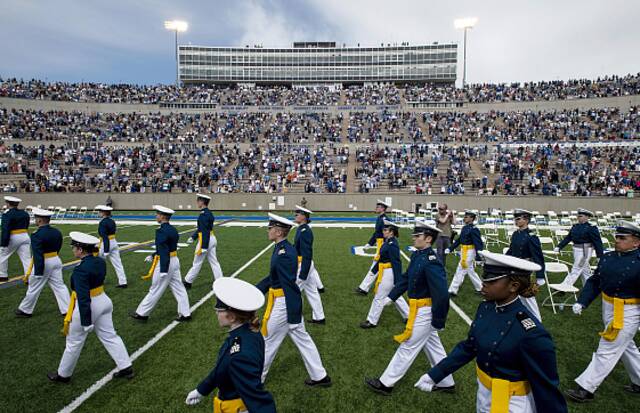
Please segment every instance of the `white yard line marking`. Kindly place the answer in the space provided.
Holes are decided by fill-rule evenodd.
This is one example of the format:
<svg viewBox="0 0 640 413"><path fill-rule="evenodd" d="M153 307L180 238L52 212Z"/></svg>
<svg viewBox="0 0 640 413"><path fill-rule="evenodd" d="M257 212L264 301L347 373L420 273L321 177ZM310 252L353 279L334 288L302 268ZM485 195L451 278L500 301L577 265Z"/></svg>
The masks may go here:
<svg viewBox="0 0 640 413"><path fill-rule="evenodd" d="M65 413L72 412L99 390L112 380L112 376L118 370L116 368L112 370L86 390L79 396L61 410L60 413ZM131 361L133 362L153 346L161 339L181 323L173 321L150 340L131 355ZM230 277L235 278L267 251L272 247L271 243L232 274ZM213 291L210 291L189 309L193 312L213 296Z"/></svg>
<svg viewBox="0 0 640 413"><path fill-rule="evenodd" d="M471 325L472 321L464 312L454 301L450 299L449 302L452 309L469 325ZM404 251L400 251L401 255L408 261L410 261L410 258L406 255Z"/></svg>

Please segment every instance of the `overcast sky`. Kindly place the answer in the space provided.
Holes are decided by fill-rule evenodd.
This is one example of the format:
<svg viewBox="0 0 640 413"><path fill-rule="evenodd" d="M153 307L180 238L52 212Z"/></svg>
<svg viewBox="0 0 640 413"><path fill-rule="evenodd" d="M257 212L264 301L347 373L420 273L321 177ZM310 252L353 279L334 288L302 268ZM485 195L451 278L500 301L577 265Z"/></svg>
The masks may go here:
<svg viewBox="0 0 640 413"><path fill-rule="evenodd" d="M294 41L332 41L360 46L407 41L412 44L457 41L462 54L462 33L453 28L453 19L460 17L474 16L479 18L479 24L469 32L467 74L468 82L497 82L568 79L640 72L640 1L634 0L509 0L432 1L424 0L219 0L0 0L0 76L71 81L92 81L114 83L170 83L175 80L174 35L163 28L163 20L180 19L189 22L189 30L180 36L180 43L216 46L239 46L258 44L265 46L288 46ZM460 56L458 79L463 71Z"/></svg>

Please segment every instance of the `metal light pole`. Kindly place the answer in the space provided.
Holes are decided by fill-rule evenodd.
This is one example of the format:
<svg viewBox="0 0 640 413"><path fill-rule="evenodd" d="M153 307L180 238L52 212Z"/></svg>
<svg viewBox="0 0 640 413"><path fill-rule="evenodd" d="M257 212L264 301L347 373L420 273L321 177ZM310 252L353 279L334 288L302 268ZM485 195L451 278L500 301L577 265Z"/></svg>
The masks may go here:
<svg viewBox="0 0 640 413"><path fill-rule="evenodd" d="M188 27L188 23L183 21L175 20L165 21L163 26L167 29L175 32L175 48L176 70L176 86L180 88L179 58L178 53L178 32L182 32L186 31Z"/></svg>
<svg viewBox="0 0 640 413"><path fill-rule="evenodd" d="M479 18L473 17L463 18L454 20L454 25L456 29L463 29L464 33L463 50L463 71L462 88L464 88L466 84L466 60L467 38L467 30L473 28L477 23Z"/></svg>

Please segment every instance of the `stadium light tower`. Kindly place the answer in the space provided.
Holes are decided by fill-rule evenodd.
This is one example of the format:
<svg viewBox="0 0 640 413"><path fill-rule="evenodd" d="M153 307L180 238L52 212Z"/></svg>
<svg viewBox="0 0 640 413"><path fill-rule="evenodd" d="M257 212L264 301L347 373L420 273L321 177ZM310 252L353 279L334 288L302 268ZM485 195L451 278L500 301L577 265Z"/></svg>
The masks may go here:
<svg viewBox="0 0 640 413"><path fill-rule="evenodd" d="M172 20L168 21L164 21L164 28L175 32L175 47L176 69L176 86L179 87L180 85L179 62L178 55L178 33L186 31L188 27L188 23L184 21L176 20Z"/></svg>
<svg viewBox="0 0 640 413"><path fill-rule="evenodd" d="M478 21L478 17L469 17L465 18L454 19L454 25L456 29L463 29L464 31L463 59L463 73L462 86L464 89L466 82L466 60L467 30L472 28L476 25Z"/></svg>

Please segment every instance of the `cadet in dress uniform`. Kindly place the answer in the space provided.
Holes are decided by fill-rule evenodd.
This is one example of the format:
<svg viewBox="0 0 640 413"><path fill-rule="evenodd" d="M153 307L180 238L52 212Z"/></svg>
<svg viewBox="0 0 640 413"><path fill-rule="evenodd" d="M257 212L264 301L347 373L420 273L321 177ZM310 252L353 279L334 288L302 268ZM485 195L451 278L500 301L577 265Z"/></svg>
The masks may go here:
<svg viewBox="0 0 640 413"><path fill-rule="evenodd" d="M621 359L632 383L624 387L626 391L640 395L640 353L634 339L640 325L640 227L627 221L619 221L615 235L615 251L607 253L601 258L593 276L588 279L573 309L574 313L579 314L602 293L602 314L605 330L601 333L598 348L586 370L575 380L579 387L575 390L567 390L567 395L573 400L580 402L591 401L594 397L594 393Z"/></svg>
<svg viewBox="0 0 640 413"><path fill-rule="evenodd" d="M603 253L603 246L601 237L598 228L589 224L589 218L593 216L592 212L585 209L579 208L577 217L578 223L572 226L568 234L558 245L553 251L558 252L562 250L569 242L573 242L574 265L563 281L564 284L573 286L581 274L584 284L591 275L590 262L594 249L598 258L602 257Z"/></svg>
<svg viewBox="0 0 640 413"><path fill-rule="evenodd" d="M400 253L399 244L397 238L399 234L399 228L396 223L385 219L383 222L383 235L385 240L380 249L377 270L377 277L374 289L375 295L373 300L366 320L360 324L360 327L366 329L376 327L385 305L385 299L400 279L402 274L402 264L400 258ZM401 296L393 302L405 321L409 315L409 306L404 298Z"/></svg>
<svg viewBox="0 0 640 413"><path fill-rule="evenodd" d="M110 217L114 208L104 205L99 205L94 208L101 213L102 218L99 224L98 231L100 242L98 250L98 255L104 259L108 258L112 265L118 279L118 284L115 288L127 288L127 280L123 265L121 260L119 248L116 238L116 222Z"/></svg>
<svg viewBox="0 0 640 413"><path fill-rule="evenodd" d="M296 283L297 266L297 253L295 249L287 240L288 232L296 224L285 218L269 213L268 239L275 243L270 265L270 273L256 287L269 296L262 323L261 331L265 339L265 362L262 377L263 382L282 342L288 334L300 352L310 378L305 380L305 384L311 386L331 386L331 380L322 364L318 350L310 335L305 329L304 321L302 317L302 300L300 290Z"/></svg>
<svg viewBox="0 0 640 413"><path fill-rule="evenodd" d="M505 254L532 261L541 266L541 269L536 272L536 283L542 287L545 283L545 269L544 258L540 241L539 239L528 227L532 214L531 212L523 209L516 209L514 212L515 225L519 228L512 234L510 246ZM535 297L528 297L530 298L521 297L523 303L533 314L539 321L542 321L540 310Z"/></svg>
<svg viewBox="0 0 640 413"><path fill-rule="evenodd" d="M142 321L146 321L149 315L168 286L170 288L178 304L178 315L175 321L186 321L191 320L191 314L188 296L187 292L182 282L180 271L180 263L177 253L177 246L179 238L178 232L169 222L171 216L176 212L171 209L160 205L155 205L153 209L157 212L156 219L160 226L156 231L155 238L156 253L147 257L144 261L152 263L150 270L143 279L151 279L152 283L148 293L139 305L136 311L129 314L132 318Z"/></svg>
<svg viewBox="0 0 640 413"><path fill-rule="evenodd" d="M485 251L479 252L485 260L482 293L486 300L480 304L466 340L459 343L447 357L421 377L415 386L426 392L433 391L434 385L475 358L478 381L476 412L488 413L509 412L515 413L532 412L548 413L567 412L567 405L558 387L559 381L554 344L550 335L528 309L523 305L519 296L535 294L535 286L531 278L531 272L541 270L538 264L514 257Z"/></svg>
<svg viewBox="0 0 640 413"><path fill-rule="evenodd" d="M475 212L466 210L464 216L464 225L458 237L452 244L451 248L445 250L445 254L448 254L460 245L461 247L461 257L449 289L450 295L455 297L464 279L464 275L468 275L476 291L479 292L482 286L482 282L474 269L475 261L478 257L477 255L479 251L483 250L484 246L479 229L473 225L476 218Z"/></svg>
<svg viewBox="0 0 640 413"><path fill-rule="evenodd" d="M217 240L214 234L213 228L215 219L208 206L212 197L202 194L197 194L197 204L201 211L197 223L197 229L187 242L191 243L197 240L193 262L192 266L185 277L184 286L189 290L199 274L205 258L209 263L215 280L224 276L216 255Z"/></svg>
<svg viewBox="0 0 640 413"><path fill-rule="evenodd" d="M112 302L104 290L104 282L106 275L106 262L101 258L94 255L100 242L99 238L80 232L70 232L72 250L75 257L81 260L79 265L74 268L71 278L71 287L72 293L70 302L64 322L63 333L66 337L66 347L57 370L46 375L49 379L56 382L69 383L89 332L94 331L103 345L118 367L118 371L112 377L132 379L134 375L131 361L125 346L120 336L115 331L112 320L113 306Z"/></svg>
<svg viewBox="0 0 640 413"><path fill-rule="evenodd" d="M322 285L320 278L313 261L313 243L314 239L312 231L309 225L310 219L311 211L296 204L295 217L295 221L298 226L296 231L294 245L297 252L298 260L298 278L297 282L300 289L305 295L312 309L312 316L311 323L320 324L325 324L325 316L319 291Z"/></svg>
<svg viewBox="0 0 640 413"><path fill-rule="evenodd" d="M444 328L449 306L446 271L432 246L441 230L422 221L416 221L413 236L415 251L412 255L409 267L385 300L387 305L396 300L407 290L409 298L410 312L405 331L393 337L400 345L388 366L380 378L364 380L371 389L385 395L390 394L394 386L406 373L422 349L433 367L447 355L437 333ZM449 375L436 385L433 390L453 391L455 387L454 379Z"/></svg>
<svg viewBox="0 0 640 413"><path fill-rule="evenodd" d="M380 249L384 241L382 231L384 224L384 220L387 219L386 212L390 205L381 200L377 200L376 208L375 211L378 215L375 226L374 232L367 244L368 247L376 246L375 256L368 272L359 286L359 287L355 289L356 294L367 295L369 290L376 279L376 272L375 270L378 264L379 255Z"/></svg>
<svg viewBox="0 0 640 413"><path fill-rule="evenodd" d="M65 316L70 298L69 291L63 280L62 269L62 262L58 255L62 245L63 239L61 232L57 229L51 227L49 223L53 212L34 207L33 212L38 229L31 235L31 245L33 258L32 263L24 277L28 287L26 294L15 313L19 317L31 317L42 289L48 284L55 296L60 313Z"/></svg>
<svg viewBox="0 0 640 413"><path fill-rule="evenodd" d="M215 367L209 374L186 398L186 405L195 405L217 388L217 395L213 398L214 413L276 413L273 397L264 388L261 378L264 363L265 347L264 339L259 331L259 323L255 313L264 303L264 296L256 287L242 280L231 278L221 278L214 281L213 290L217 298L216 309L218 322L221 327L228 328L229 332L219 351Z"/></svg>
<svg viewBox="0 0 640 413"><path fill-rule="evenodd" d="M5 196L4 199L8 208L6 212L2 214L2 219L0 249L0 282L8 281L8 268L9 258L16 251L23 266L23 274L27 273L31 259L30 248L30 240L28 230L30 218L28 213L17 208L22 199L10 196Z"/></svg>

